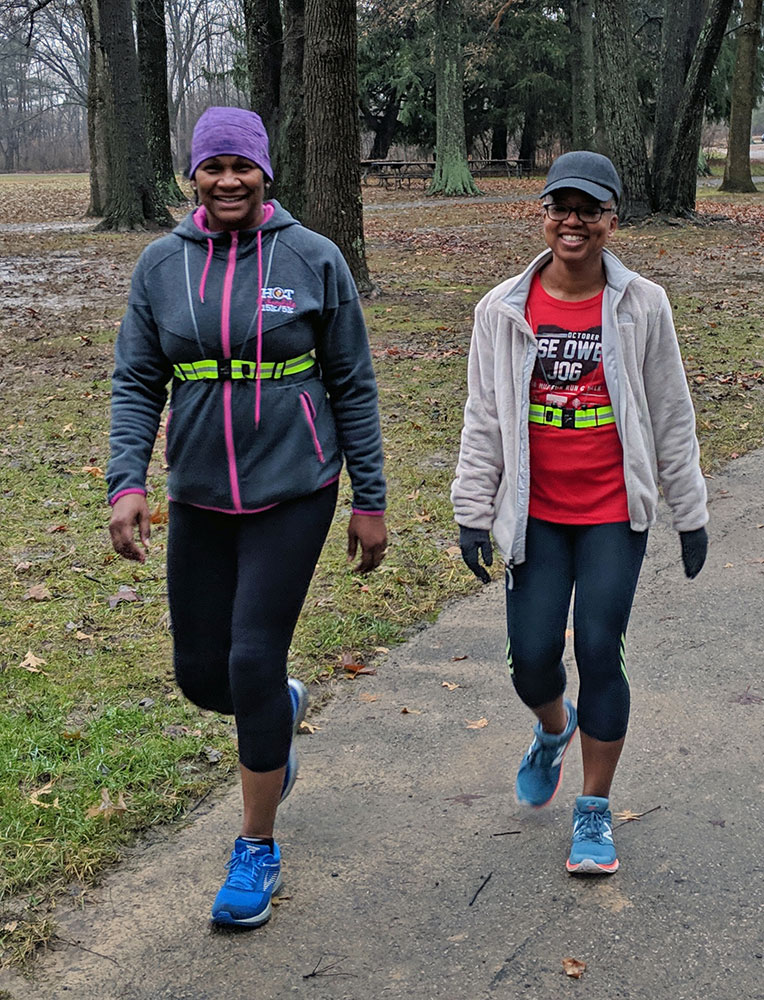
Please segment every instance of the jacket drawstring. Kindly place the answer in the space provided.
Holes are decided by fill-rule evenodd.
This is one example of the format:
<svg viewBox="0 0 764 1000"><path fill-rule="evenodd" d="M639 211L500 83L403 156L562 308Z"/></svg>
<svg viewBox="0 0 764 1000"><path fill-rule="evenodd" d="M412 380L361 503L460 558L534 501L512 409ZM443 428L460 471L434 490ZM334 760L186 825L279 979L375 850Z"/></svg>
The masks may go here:
<svg viewBox="0 0 764 1000"><path fill-rule="evenodd" d="M260 414L261 384L262 344L262 305L263 283L262 256L262 246L261 231L258 229L257 236L258 270L257 313L257 337L256 360L255 395L255 427L259 428Z"/></svg>
<svg viewBox="0 0 764 1000"><path fill-rule="evenodd" d="M207 243L208 249L206 261L201 278L199 288L199 297L202 303L204 302L204 294L206 282L214 250L212 238L208 236Z"/></svg>

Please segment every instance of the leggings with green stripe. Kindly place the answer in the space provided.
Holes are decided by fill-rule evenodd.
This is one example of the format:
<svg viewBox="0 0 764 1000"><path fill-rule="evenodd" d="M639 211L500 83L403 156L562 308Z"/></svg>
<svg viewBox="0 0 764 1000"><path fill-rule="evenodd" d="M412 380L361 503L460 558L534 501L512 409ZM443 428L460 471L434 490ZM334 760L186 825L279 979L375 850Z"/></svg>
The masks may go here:
<svg viewBox="0 0 764 1000"><path fill-rule="evenodd" d="M562 660L569 609L574 589L573 618L573 644L579 676L578 717L581 731L596 740L619 741L627 731L630 702L629 685L625 665L625 634L647 542L647 532L633 532L628 522L591 525L566 525L529 518L526 537L526 561L512 569L513 587L507 589L508 665L516 691L525 704L534 709L558 698L566 688L566 674Z"/></svg>

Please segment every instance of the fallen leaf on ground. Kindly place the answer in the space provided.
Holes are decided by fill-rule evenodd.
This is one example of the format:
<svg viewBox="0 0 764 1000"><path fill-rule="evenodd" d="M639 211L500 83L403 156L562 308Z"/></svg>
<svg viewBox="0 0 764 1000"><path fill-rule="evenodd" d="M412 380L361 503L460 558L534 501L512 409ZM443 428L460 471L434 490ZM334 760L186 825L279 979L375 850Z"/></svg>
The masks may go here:
<svg viewBox="0 0 764 1000"><path fill-rule="evenodd" d="M446 554L452 559L458 559L461 555L461 550L459 546L451 546L446 549Z"/></svg>
<svg viewBox="0 0 764 1000"><path fill-rule="evenodd" d="M134 602L140 600L136 592L133 588L124 585L121 586L116 594L111 595L107 598L109 607L113 609L115 607L121 602Z"/></svg>
<svg viewBox="0 0 764 1000"><path fill-rule="evenodd" d="M461 686L457 683L449 682L444 680L440 686L446 687L449 691L453 691Z"/></svg>
<svg viewBox="0 0 764 1000"><path fill-rule="evenodd" d="M33 673L46 673L38 668L42 665L46 664L46 660L35 656L30 649L18 667Z"/></svg>
<svg viewBox="0 0 764 1000"><path fill-rule="evenodd" d="M59 808L59 800L58 796L51 802L46 802L40 801L40 797L52 794L53 779L40 788L32 792L29 797L29 801L34 805L44 808Z"/></svg>
<svg viewBox="0 0 764 1000"><path fill-rule="evenodd" d="M344 652L341 658L341 664L344 670L353 676L361 674L366 675L372 675L376 674L376 668L369 668L362 662L357 661L351 652Z"/></svg>
<svg viewBox="0 0 764 1000"><path fill-rule="evenodd" d="M80 641L92 641L95 637L93 635L78 630L75 633L75 638Z"/></svg>
<svg viewBox="0 0 764 1000"><path fill-rule="evenodd" d="M288 895L281 895L279 896L271 896L271 904L277 906L281 903L292 899L292 896Z"/></svg>
<svg viewBox="0 0 764 1000"><path fill-rule="evenodd" d="M112 816L116 814L122 814L128 810L122 792L118 792L117 802L112 801L108 788L101 788L101 802L89 808L86 812L86 817L89 818L101 817L105 822L109 822Z"/></svg>
<svg viewBox="0 0 764 1000"><path fill-rule="evenodd" d="M0 931L11 933L18 927L19 922L17 920L13 920L6 923L0 927Z"/></svg>
<svg viewBox="0 0 764 1000"><path fill-rule="evenodd" d="M217 763L221 761L223 757L222 751L213 747L204 747L207 760L211 763Z"/></svg>
<svg viewBox="0 0 764 1000"><path fill-rule="evenodd" d="M452 662L457 662L462 661L468 659L468 654L463 654L465 655L459 655L452 657Z"/></svg>
<svg viewBox="0 0 764 1000"><path fill-rule="evenodd" d="M562 964L565 974L573 978L579 979L586 969L586 963L580 960L571 957L562 958Z"/></svg>
<svg viewBox="0 0 764 1000"><path fill-rule="evenodd" d="M52 595L48 589L44 584L37 584L30 587L24 595L23 599L28 600L45 601L51 599Z"/></svg>
<svg viewBox="0 0 764 1000"><path fill-rule="evenodd" d="M298 733L312 735L316 732L320 731L320 727L316 725L303 720L300 724L298 728Z"/></svg>
<svg viewBox="0 0 764 1000"><path fill-rule="evenodd" d="M150 522L153 524L166 524L169 520L169 511L163 508L160 502L150 514Z"/></svg>
<svg viewBox="0 0 764 1000"><path fill-rule="evenodd" d="M68 531L68 526L65 524L58 524L50 526L46 529L47 533L51 534L56 533L62 533Z"/></svg>
<svg viewBox="0 0 764 1000"><path fill-rule="evenodd" d="M410 709L404 705L401 710L401 714L412 714L419 715L423 713L419 710Z"/></svg>
<svg viewBox="0 0 764 1000"><path fill-rule="evenodd" d="M104 478L104 473L101 467L95 466L83 466L81 471L90 475L96 478Z"/></svg>
<svg viewBox="0 0 764 1000"><path fill-rule="evenodd" d="M388 654L389 652L389 648L380 646L374 649L374 652L378 654Z"/></svg>
<svg viewBox="0 0 764 1000"><path fill-rule="evenodd" d="M15 572L19 573L24 572L30 569L32 565L30 561L23 561L16 564L14 568Z"/></svg>
<svg viewBox="0 0 764 1000"><path fill-rule="evenodd" d="M483 717L478 720L471 721L466 719L467 728L475 730L485 728L488 724L487 718Z"/></svg>
<svg viewBox="0 0 764 1000"><path fill-rule="evenodd" d="M620 812L615 813L615 818L621 822L637 821L641 818L642 814L633 812L633 811L627 809Z"/></svg>
<svg viewBox="0 0 764 1000"><path fill-rule="evenodd" d="M363 692L360 695L360 699L361 701L369 703L377 701L380 695Z"/></svg>

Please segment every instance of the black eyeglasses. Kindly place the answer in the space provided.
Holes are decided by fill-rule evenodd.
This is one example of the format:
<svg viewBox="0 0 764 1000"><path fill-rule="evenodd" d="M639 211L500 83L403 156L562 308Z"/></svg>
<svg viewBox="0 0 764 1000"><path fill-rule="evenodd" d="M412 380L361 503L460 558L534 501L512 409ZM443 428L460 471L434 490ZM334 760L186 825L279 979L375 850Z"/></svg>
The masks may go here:
<svg viewBox="0 0 764 1000"><path fill-rule="evenodd" d="M575 213L579 220L583 223L594 223L599 222L604 212L614 212L615 208L603 208L599 206L594 207L580 206L579 207L559 205L555 203L546 203L542 206L547 216L553 221L559 222L566 221L572 213Z"/></svg>

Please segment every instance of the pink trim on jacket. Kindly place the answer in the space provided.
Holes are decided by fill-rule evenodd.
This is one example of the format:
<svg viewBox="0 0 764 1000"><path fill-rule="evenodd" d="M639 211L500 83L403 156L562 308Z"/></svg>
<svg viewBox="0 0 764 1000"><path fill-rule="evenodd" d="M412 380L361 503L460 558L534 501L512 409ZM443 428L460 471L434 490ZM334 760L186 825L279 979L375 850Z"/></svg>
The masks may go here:
<svg viewBox="0 0 764 1000"><path fill-rule="evenodd" d="M127 488L120 491L112 497L109 501L110 506L113 506L122 497L129 494L139 494L145 497L147 493L146 489L136 488Z"/></svg>

